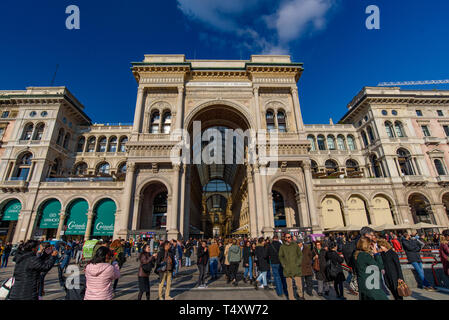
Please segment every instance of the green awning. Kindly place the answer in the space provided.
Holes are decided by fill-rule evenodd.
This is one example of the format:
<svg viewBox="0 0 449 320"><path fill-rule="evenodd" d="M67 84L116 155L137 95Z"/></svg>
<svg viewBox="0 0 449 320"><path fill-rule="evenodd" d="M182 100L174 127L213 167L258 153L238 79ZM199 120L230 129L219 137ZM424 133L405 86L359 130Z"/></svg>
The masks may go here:
<svg viewBox="0 0 449 320"><path fill-rule="evenodd" d="M20 213L22 207L20 201L16 200L10 200L6 205L3 211L2 221L17 221L19 217L19 213Z"/></svg>
<svg viewBox="0 0 449 320"><path fill-rule="evenodd" d="M97 206L95 214L95 219L93 224L93 228L92 235L95 236L112 236L114 231L115 215L116 209L116 205L114 201L110 199L105 199Z"/></svg>
<svg viewBox="0 0 449 320"><path fill-rule="evenodd" d="M67 228L65 232L66 235L84 235L86 230L87 220L88 204L85 200L79 199L74 202L70 207L69 212L69 217L66 224Z"/></svg>
<svg viewBox="0 0 449 320"><path fill-rule="evenodd" d="M41 215L42 214L39 227L42 229L57 229L59 225L60 218L59 214L61 209L61 204L58 200L54 199L48 201L44 204Z"/></svg>

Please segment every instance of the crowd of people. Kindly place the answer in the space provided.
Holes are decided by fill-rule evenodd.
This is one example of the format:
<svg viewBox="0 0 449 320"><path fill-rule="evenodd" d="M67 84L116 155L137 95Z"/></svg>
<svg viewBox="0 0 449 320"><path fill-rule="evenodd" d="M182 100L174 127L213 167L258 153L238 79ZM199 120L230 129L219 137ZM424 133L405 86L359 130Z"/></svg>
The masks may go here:
<svg viewBox="0 0 449 320"><path fill-rule="evenodd" d="M351 235L333 234L317 239L297 237L287 233L280 238L276 235L271 238L222 238L178 240L165 241L152 239L98 241L92 251L92 257L84 267L80 286L76 288L67 288L65 274L68 266L72 263L80 265L83 258L82 250L84 243L79 241L66 242L57 247L48 243L31 240L20 244L14 256L14 283L7 298L13 300L41 300L45 293L44 288L45 276L55 265L58 269L59 282L66 293L66 299L112 300L120 277L120 270L134 251L138 262L137 278L139 288L138 299L150 299L150 276L153 272L159 276L158 300L173 300L170 294L172 279L179 276L182 267L190 267L195 257L198 270L198 288L202 289L223 276L229 286L238 286L240 281L253 286L255 290L274 290L279 297L286 297L290 300L303 300L314 295L313 279L317 281L316 295L329 296L332 285L337 299L346 300L344 287L351 295L358 295L360 300L387 300L390 293L396 301L404 298L397 288L405 282L401 267L398 252L405 252L408 261L416 271L425 290L431 291L435 290L424 274L420 251L427 246L438 248L445 275L449 276L449 229L427 238L414 234L377 233L368 226ZM11 244L0 245L2 266L7 265Z"/></svg>

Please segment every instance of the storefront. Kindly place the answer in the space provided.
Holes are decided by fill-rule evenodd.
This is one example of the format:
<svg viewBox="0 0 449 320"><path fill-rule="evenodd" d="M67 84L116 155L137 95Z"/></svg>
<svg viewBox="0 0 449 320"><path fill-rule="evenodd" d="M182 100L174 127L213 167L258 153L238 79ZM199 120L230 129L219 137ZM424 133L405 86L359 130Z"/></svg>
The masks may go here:
<svg viewBox="0 0 449 320"><path fill-rule="evenodd" d="M85 234L87 223L87 219L88 205L87 201L81 199L77 199L71 203L67 211L66 223L64 228L63 235L64 240L68 241L77 240L83 240Z"/></svg>
<svg viewBox="0 0 449 320"><path fill-rule="evenodd" d="M114 201L110 199L104 199L99 202L94 211L94 220L92 226L92 233L91 231L92 238L106 240L111 240L113 236L114 230L115 217L116 209L116 205Z"/></svg>
<svg viewBox="0 0 449 320"><path fill-rule="evenodd" d="M16 199L8 201L1 210L0 231L0 240L3 242L12 242L17 223L22 206L20 202Z"/></svg>
<svg viewBox="0 0 449 320"><path fill-rule="evenodd" d="M46 240L53 239L57 237L57 231L60 219L61 203L55 199L51 199L46 201L39 210L39 216L40 218L35 231L34 235L35 239L42 240Z"/></svg>
<svg viewBox="0 0 449 320"><path fill-rule="evenodd" d="M282 238L284 234L289 234L296 237L298 239L305 241L309 235L312 234L312 228L276 228L275 230L275 234L279 236L280 240Z"/></svg>

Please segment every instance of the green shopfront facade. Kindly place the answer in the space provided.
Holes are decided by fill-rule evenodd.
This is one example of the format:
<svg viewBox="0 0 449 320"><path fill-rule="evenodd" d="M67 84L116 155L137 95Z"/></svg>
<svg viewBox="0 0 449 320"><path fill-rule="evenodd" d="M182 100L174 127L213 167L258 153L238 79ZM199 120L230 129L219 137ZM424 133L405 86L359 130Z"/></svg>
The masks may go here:
<svg viewBox="0 0 449 320"><path fill-rule="evenodd" d="M19 219L19 215L22 209L22 205L20 201L16 199L10 199L3 202L0 206L0 241L5 242L12 242L18 219Z"/></svg>
<svg viewBox="0 0 449 320"><path fill-rule="evenodd" d="M87 201L83 199L75 199L68 207L66 213L66 220L64 225L63 234L63 240L84 239L85 231L86 233L87 221L88 220L87 216L89 205Z"/></svg>
<svg viewBox="0 0 449 320"><path fill-rule="evenodd" d="M59 200L55 199L50 199L42 203L38 210L38 218L34 233L34 238L40 240L46 240L53 239L57 237L57 230L59 225L61 209L61 204Z"/></svg>
<svg viewBox="0 0 449 320"><path fill-rule="evenodd" d="M91 238L100 239L98 238L107 239L111 239L114 233L115 215L117 209L116 205L114 201L110 199L104 199L99 201L96 205L94 209L94 214L91 233Z"/></svg>

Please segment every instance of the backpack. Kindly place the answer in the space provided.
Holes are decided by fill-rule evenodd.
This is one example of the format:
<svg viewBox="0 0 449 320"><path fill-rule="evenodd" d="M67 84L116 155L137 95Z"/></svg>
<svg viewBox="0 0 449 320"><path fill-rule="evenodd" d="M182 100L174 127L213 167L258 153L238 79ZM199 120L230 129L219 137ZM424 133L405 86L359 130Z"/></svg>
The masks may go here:
<svg viewBox="0 0 449 320"><path fill-rule="evenodd" d="M142 265L142 269L146 274L150 274L154 266L153 262L149 262L151 263L144 264Z"/></svg>
<svg viewBox="0 0 449 320"><path fill-rule="evenodd" d="M337 264L333 262L330 260L329 259L326 263L325 274L327 279L332 281L336 279L340 271L340 269Z"/></svg>

